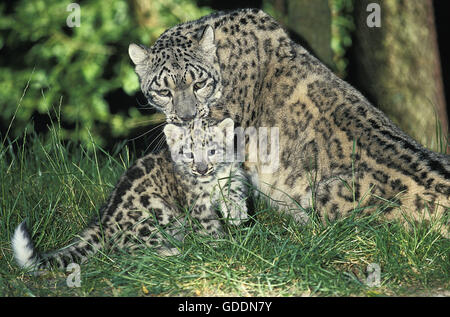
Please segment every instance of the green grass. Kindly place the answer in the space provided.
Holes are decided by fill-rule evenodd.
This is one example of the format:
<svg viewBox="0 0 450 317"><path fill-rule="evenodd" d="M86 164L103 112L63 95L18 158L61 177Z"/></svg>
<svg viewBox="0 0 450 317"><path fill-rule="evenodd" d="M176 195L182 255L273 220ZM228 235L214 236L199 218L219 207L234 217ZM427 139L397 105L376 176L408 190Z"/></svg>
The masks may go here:
<svg viewBox="0 0 450 317"><path fill-rule="evenodd" d="M432 294L450 290L450 241L440 236L426 225L417 226L409 232L402 225L377 222L376 216L360 218L350 217L341 219L326 226L316 220L301 229L289 217L278 214L263 202L255 201L256 212L248 224L235 228L229 228L229 235L219 240L193 234L189 235L181 246L182 255L163 258L148 249L134 254L101 252L81 267L81 287L69 288L66 283L67 272L52 272L36 277L25 274L14 264L10 244L10 239L15 226L27 218L37 248L42 251L49 251L63 246L85 227L108 196L119 177L134 159L125 146L110 155L93 144L91 152L75 144L62 144L59 140L59 129L54 124L50 139L45 142L37 136L11 141L5 138L0 149L0 296L252 296L362 296ZM367 266L371 263L377 263L381 269L380 287L370 287L366 284Z"/></svg>

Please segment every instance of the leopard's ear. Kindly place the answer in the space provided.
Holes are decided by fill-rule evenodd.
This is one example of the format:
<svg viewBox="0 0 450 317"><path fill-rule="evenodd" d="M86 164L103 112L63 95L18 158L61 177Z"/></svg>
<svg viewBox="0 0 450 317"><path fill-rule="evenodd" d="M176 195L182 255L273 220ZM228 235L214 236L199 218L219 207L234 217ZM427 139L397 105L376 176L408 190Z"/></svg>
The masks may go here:
<svg viewBox="0 0 450 317"><path fill-rule="evenodd" d="M216 50L216 46L214 42L215 38L214 31L213 27L210 25L206 25L206 27L204 28L199 40L199 44L201 48L205 53L214 54Z"/></svg>
<svg viewBox="0 0 450 317"><path fill-rule="evenodd" d="M140 65L144 63L149 57L149 53L147 48L145 46L132 43L129 45L128 52L131 59L135 65Z"/></svg>
<svg viewBox="0 0 450 317"><path fill-rule="evenodd" d="M179 140L180 136L183 132L183 129L173 124L166 124L163 131L166 137L167 144L171 147Z"/></svg>

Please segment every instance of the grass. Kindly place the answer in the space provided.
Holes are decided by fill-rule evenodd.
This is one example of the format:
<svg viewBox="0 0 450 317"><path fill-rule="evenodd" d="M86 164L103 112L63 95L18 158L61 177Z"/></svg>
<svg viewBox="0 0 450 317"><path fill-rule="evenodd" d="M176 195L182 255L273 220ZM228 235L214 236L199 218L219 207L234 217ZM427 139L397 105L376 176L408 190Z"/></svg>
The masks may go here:
<svg viewBox="0 0 450 317"><path fill-rule="evenodd" d="M10 241L13 230L23 219L27 219L37 248L43 252L64 246L85 227L108 196L119 177L135 158L124 146L110 154L92 143L93 152L74 144L61 142L57 125L52 126L50 139L45 141L36 135L11 141L5 138L0 149L0 296L336 296L425 295L448 291L450 284L450 242L437 234L424 224L407 232L401 224L378 223L375 215L363 218L347 217L326 226L316 221L305 227L298 227L289 217L278 214L262 201L254 201L256 213L246 225L229 229L229 234L223 239L212 241L212 238L191 234L185 239L180 256L162 257L147 249L134 254L101 252L81 267L81 286L71 288L66 285L67 272L52 272L36 277L25 274L15 265L11 252ZM367 286L367 266L374 262L381 267L380 286Z"/></svg>

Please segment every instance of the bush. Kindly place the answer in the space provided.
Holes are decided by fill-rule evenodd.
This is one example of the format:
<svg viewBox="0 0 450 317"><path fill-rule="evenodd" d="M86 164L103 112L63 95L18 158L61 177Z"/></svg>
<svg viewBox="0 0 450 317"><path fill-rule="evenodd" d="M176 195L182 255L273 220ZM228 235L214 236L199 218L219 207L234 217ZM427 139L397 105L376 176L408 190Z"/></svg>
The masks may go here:
<svg viewBox="0 0 450 317"><path fill-rule="evenodd" d="M138 81L127 53L129 42L137 42L149 45L166 29L178 23L197 18L208 13L209 9L197 8L193 0L140 0L80 1L80 27L69 27L66 21L74 12L67 9L70 2L55 0L23 0L0 5L0 46L2 53L0 64L0 121L2 125L1 133L5 133L8 126L12 123L8 136L15 137L22 135L27 125L43 124L32 119L46 117L53 119L61 117L62 133L63 138L88 143L91 133L95 141L100 145L112 137L126 136L136 120L142 120L142 116L135 106L139 103L120 105L118 110L113 110L106 97L113 92L121 89L130 96L134 96L139 90Z"/></svg>

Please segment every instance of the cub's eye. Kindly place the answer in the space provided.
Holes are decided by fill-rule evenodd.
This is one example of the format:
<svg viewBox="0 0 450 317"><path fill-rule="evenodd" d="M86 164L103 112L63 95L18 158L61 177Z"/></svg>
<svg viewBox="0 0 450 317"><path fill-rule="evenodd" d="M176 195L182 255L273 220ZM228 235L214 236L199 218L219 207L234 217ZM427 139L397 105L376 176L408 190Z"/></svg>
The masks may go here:
<svg viewBox="0 0 450 317"><path fill-rule="evenodd" d="M216 154L216 150L215 149L211 149L208 151L208 155L211 156L215 155Z"/></svg>
<svg viewBox="0 0 450 317"><path fill-rule="evenodd" d="M194 89L197 90L201 89L201 88L205 87L206 83L206 80L203 80L203 81L195 83L194 85Z"/></svg>
<svg viewBox="0 0 450 317"><path fill-rule="evenodd" d="M157 94L164 97L170 97L171 95L171 94L170 90L166 89L164 89L162 90L156 91Z"/></svg>
<svg viewBox="0 0 450 317"><path fill-rule="evenodd" d="M194 157L193 153L191 152L188 152L184 153L184 154L187 159L193 159Z"/></svg>

